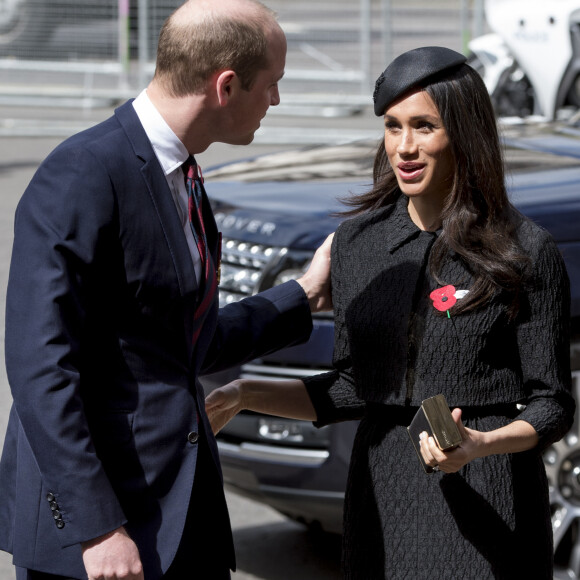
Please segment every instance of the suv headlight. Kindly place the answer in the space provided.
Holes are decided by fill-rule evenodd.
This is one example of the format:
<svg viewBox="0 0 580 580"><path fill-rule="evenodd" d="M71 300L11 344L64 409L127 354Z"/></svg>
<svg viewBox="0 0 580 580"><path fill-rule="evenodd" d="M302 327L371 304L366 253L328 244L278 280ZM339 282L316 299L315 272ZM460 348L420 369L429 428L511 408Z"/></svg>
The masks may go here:
<svg viewBox="0 0 580 580"><path fill-rule="evenodd" d="M302 269L291 269L285 270L279 273L275 278L272 285L275 286L279 285L291 280L294 280L302 276L307 270L307 266Z"/></svg>
<svg viewBox="0 0 580 580"><path fill-rule="evenodd" d="M313 251L293 250L283 247L268 246L228 238L224 238L222 244L221 280L219 289L221 306L240 300L245 297L297 278L303 275L309 267L313 257ZM321 313L314 316L327 318L332 317L332 313Z"/></svg>

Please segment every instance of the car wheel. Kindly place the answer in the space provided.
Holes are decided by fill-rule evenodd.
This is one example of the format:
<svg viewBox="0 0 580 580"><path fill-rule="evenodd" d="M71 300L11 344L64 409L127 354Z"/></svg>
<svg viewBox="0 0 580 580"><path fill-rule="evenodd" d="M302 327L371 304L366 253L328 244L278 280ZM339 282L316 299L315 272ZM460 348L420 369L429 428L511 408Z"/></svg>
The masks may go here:
<svg viewBox="0 0 580 580"><path fill-rule="evenodd" d="M535 98L533 88L527 77L521 68L515 63L513 67L503 73L497 86L491 97L496 113L499 117L508 116L526 117L533 114L535 109Z"/></svg>
<svg viewBox="0 0 580 580"><path fill-rule="evenodd" d="M580 579L580 423L577 412L572 428L562 440L549 447L544 454L544 460L548 477L554 539L554 559L555 563L554 578L560 580ZM573 393L577 403L580 403L580 337L576 336L572 343Z"/></svg>
<svg viewBox="0 0 580 580"><path fill-rule="evenodd" d="M515 61L511 67L504 70L499 77L494 87L489 89L491 91L490 96L495 112L498 117L509 117L513 116L524 117L528 116L534 113L535 101L535 96L532 85L523 71ZM486 76L486 66L481 60L478 55L474 53L470 53L466 62L485 80Z"/></svg>
<svg viewBox="0 0 580 580"><path fill-rule="evenodd" d="M564 105L570 105L579 109L580 105L580 73L574 80L567 94L566 99Z"/></svg>

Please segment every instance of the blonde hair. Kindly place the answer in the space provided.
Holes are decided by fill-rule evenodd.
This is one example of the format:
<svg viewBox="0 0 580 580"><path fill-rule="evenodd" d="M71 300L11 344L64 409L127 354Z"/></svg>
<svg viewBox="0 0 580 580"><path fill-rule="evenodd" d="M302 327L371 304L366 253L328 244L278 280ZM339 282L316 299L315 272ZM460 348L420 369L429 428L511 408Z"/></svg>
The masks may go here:
<svg viewBox="0 0 580 580"><path fill-rule="evenodd" d="M162 28L159 39L155 77L173 97L180 97L203 92L206 83L212 74L221 70L233 70L238 76L244 90L250 89L258 72L269 67L267 33L268 25L275 21L275 13L257 0L244 0L243 4L249 6L250 10L237 11L217 10L201 10L194 6L187 14L188 4L196 2L189 1L175 11L166 21Z"/></svg>

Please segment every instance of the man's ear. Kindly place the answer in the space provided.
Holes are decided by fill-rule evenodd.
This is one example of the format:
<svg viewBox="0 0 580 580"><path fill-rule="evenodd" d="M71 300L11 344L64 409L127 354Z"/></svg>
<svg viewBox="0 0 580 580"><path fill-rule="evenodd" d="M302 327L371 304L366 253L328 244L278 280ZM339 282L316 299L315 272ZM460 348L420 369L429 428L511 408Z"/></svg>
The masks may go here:
<svg viewBox="0 0 580 580"><path fill-rule="evenodd" d="M215 83L216 92L219 104L222 108L226 106L235 94L235 93L239 86L239 80L234 70L226 70L218 73Z"/></svg>

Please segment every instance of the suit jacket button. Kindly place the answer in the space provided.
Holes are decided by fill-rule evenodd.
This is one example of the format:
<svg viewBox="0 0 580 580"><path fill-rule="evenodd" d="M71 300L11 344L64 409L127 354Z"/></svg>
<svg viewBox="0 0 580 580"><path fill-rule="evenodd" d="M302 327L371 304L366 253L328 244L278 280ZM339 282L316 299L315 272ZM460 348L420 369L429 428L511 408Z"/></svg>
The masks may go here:
<svg viewBox="0 0 580 580"><path fill-rule="evenodd" d="M62 519L62 516L60 511L58 510L54 510L53 512L53 516L55 520L60 519Z"/></svg>
<svg viewBox="0 0 580 580"><path fill-rule="evenodd" d="M60 529L64 528L65 524L65 522L61 519L57 520L55 522L57 528Z"/></svg>
<svg viewBox="0 0 580 580"><path fill-rule="evenodd" d="M49 492L46 497L46 498L48 502L52 502L56 499L55 498L54 494Z"/></svg>
<svg viewBox="0 0 580 580"><path fill-rule="evenodd" d="M52 501L50 504L50 507L52 511L58 510L59 507L57 502L56 501Z"/></svg>
<svg viewBox="0 0 580 580"><path fill-rule="evenodd" d="M198 442L199 436L197 432L192 431L192 432L189 433L187 437L188 441L192 444L194 444Z"/></svg>

